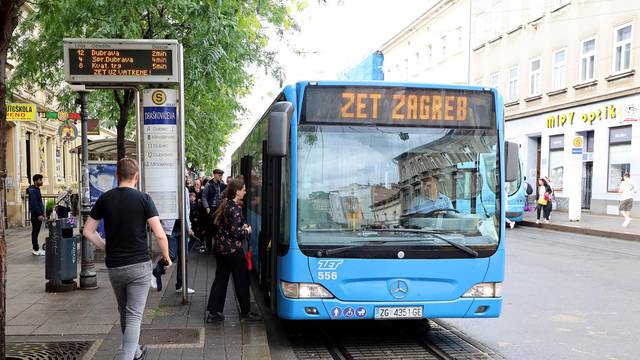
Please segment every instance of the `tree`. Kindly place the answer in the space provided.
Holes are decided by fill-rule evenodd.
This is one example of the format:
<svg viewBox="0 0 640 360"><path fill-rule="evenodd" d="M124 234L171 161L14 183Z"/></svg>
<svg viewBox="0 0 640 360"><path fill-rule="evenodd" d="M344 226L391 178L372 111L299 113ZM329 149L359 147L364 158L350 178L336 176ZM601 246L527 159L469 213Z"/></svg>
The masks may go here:
<svg viewBox="0 0 640 360"><path fill-rule="evenodd" d="M62 39L66 37L176 39L183 44L185 53L185 118L186 160L195 164L204 164L210 169L220 157L229 133L236 127L235 118L241 109L240 100L251 88L251 76L246 70L248 64L255 64L274 69L273 55L266 51L267 39L265 26L273 27L281 35L296 26L291 17L291 11L302 6L295 0L207 0L203 1L179 0L160 2L153 0L140 0L128 2L112 0L89 1L81 0L35 0L35 11L21 23L19 40L13 43L18 64L11 84L55 90L63 106L73 107L69 94L59 87L63 78L63 58ZM118 137L118 158L124 157L124 140L134 98L131 90L115 91L109 97L104 92L94 92L89 96L90 112L117 129Z"/></svg>
<svg viewBox="0 0 640 360"><path fill-rule="evenodd" d="M6 134L8 129L6 115L6 100L7 96L6 77L6 70L9 47L13 37L14 31L18 25L20 12L25 0L2 0L0 3L0 75L0 359L5 359L5 335L6 313L6 259L5 218L4 207L5 181L7 174L6 159L7 141Z"/></svg>

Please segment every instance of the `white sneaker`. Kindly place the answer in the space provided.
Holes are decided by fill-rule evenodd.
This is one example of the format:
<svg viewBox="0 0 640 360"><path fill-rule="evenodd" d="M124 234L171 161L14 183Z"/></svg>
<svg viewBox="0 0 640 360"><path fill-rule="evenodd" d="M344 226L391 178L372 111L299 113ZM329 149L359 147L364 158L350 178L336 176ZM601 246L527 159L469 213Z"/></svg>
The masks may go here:
<svg viewBox="0 0 640 360"><path fill-rule="evenodd" d="M32 250L32 254L35 256L39 256L40 251Z"/></svg>
<svg viewBox="0 0 640 360"><path fill-rule="evenodd" d="M187 294L194 294L195 292L195 290L190 288L187 288ZM177 289L176 288L176 293L182 293L183 289L181 288Z"/></svg>
<svg viewBox="0 0 640 360"><path fill-rule="evenodd" d="M544 224L548 224L551 222L548 220L543 221L546 223Z"/></svg>
<svg viewBox="0 0 640 360"><path fill-rule="evenodd" d="M151 281L150 282L150 287L154 289L157 289L157 285L155 277L152 277Z"/></svg>
<svg viewBox="0 0 640 360"><path fill-rule="evenodd" d="M625 220L622 225L625 228L627 228L631 220L632 219L625 219Z"/></svg>
<svg viewBox="0 0 640 360"><path fill-rule="evenodd" d="M540 220L536 220L536 224L540 224Z"/></svg>
<svg viewBox="0 0 640 360"><path fill-rule="evenodd" d="M35 255L40 256L45 256L45 250L41 249L35 253Z"/></svg>
<svg viewBox="0 0 640 360"><path fill-rule="evenodd" d="M513 221L509 223L510 228L513 229L514 229L515 225L515 221L514 223Z"/></svg>

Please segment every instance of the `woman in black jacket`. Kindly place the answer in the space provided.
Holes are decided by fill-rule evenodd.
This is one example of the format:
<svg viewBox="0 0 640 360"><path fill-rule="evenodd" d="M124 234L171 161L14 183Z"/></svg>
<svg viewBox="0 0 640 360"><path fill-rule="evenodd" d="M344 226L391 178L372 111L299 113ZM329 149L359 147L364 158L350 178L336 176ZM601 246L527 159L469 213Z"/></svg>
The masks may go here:
<svg viewBox="0 0 640 360"><path fill-rule="evenodd" d="M538 185L536 189L536 194L537 204L536 208L537 214L537 218L536 223L539 224L540 222L540 214L542 210L545 223L549 223L549 218L551 210L551 200L552 190L550 186L545 179L540 178L538 181Z"/></svg>
<svg viewBox="0 0 640 360"><path fill-rule="evenodd" d="M215 236L214 252L216 259L216 274L211 290L207 308L209 313L206 322L224 321L223 309L225 301L229 276L233 274L234 286L240 307L240 320L257 321L261 320L261 316L250 311L249 276L249 272L242 241L251 233L251 226L247 224L243 218L241 204L246 192L243 180L235 179L228 184L226 196L214 214L214 221L218 229Z"/></svg>

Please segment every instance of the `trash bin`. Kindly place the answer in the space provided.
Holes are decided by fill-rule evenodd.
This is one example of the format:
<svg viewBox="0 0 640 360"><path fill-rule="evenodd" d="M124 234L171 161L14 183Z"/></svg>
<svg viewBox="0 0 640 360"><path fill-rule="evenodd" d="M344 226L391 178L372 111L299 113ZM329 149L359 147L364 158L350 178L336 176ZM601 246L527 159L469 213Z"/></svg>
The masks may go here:
<svg viewBox="0 0 640 360"><path fill-rule="evenodd" d="M75 290L77 287L77 282L73 279L77 278L77 247L78 237L73 235L73 230L75 223L72 218L66 218L48 222L49 232L49 237L46 238L45 249L45 277L48 281L45 286L45 292L63 292Z"/></svg>

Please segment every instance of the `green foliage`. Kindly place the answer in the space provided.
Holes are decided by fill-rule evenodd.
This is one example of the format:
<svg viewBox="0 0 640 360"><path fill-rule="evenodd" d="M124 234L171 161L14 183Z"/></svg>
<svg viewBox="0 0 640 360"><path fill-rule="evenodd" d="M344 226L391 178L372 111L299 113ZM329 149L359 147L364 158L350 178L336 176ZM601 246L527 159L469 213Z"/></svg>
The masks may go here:
<svg viewBox="0 0 640 360"><path fill-rule="evenodd" d="M45 210L47 214L53 213L51 212L53 211L55 204L55 200L51 199L48 199L45 204Z"/></svg>
<svg viewBox="0 0 640 360"><path fill-rule="evenodd" d="M142 0L131 1L115 0L36 0L34 10L22 22L12 45L12 51L18 63L10 85L46 89L54 93L66 110L75 110L74 95L61 87L63 79L63 38L136 38L177 39L185 48L185 132L187 161L211 169L219 159L231 133L237 126L235 119L243 110L239 102L250 90L253 81L246 69L250 63L268 69L277 77L282 71L274 63L272 54L266 50L267 41L267 26L281 35L297 29L290 12L300 10L306 3L298 0L174 0L170 1ZM96 116L113 128L120 116L113 91L94 91L89 96L89 111L91 116ZM128 122L128 132L134 131L135 124ZM131 117L133 105L129 111Z"/></svg>

